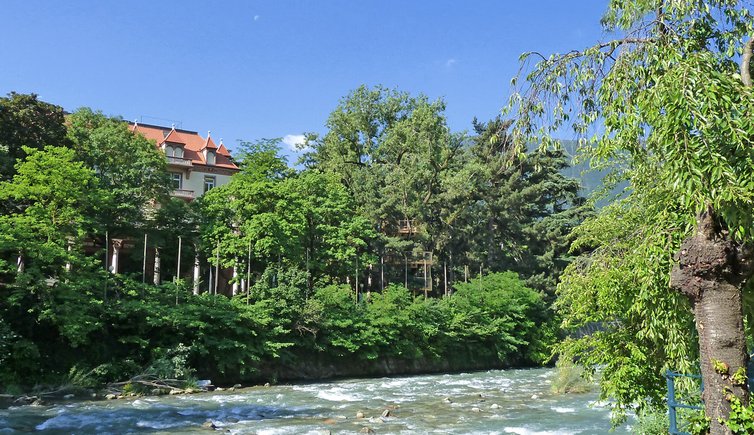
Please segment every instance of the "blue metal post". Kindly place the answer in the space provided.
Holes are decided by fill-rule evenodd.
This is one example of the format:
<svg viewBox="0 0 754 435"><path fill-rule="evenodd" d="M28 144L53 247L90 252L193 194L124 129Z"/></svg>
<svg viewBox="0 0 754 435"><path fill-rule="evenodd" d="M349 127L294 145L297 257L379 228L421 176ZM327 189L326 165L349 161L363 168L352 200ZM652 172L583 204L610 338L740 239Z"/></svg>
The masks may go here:
<svg viewBox="0 0 754 435"><path fill-rule="evenodd" d="M674 384L674 380L671 372L667 370L666 377L668 393L668 397L667 400L669 412L669 432L673 434L677 433L677 421L675 395Z"/></svg>

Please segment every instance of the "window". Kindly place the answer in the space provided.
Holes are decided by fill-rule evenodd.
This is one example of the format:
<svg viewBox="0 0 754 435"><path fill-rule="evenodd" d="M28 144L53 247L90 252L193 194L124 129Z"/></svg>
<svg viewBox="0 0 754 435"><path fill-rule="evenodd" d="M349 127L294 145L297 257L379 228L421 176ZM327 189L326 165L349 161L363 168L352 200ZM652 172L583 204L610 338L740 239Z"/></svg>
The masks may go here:
<svg viewBox="0 0 754 435"><path fill-rule="evenodd" d="M180 173L170 173L171 179L171 185L173 189L181 189L182 187L182 174Z"/></svg>
<svg viewBox="0 0 754 435"><path fill-rule="evenodd" d="M174 156L179 158L183 158L184 156L183 148L181 147L175 147L174 152Z"/></svg>
<svg viewBox="0 0 754 435"><path fill-rule="evenodd" d="M170 157L174 155L174 150L172 146L165 146L165 154Z"/></svg>
<svg viewBox="0 0 754 435"><path fill-rule="evenodd" d="M215 187L216 187L216 177L212 176L205 176L204 179L204 191L205 193Z"/></svg>
<svg viewBox="0 0 754 435"><path fill-rule="evenodd" d="M211 150L206 150L205 159L207 164L210 165L214 165L216 159L215 152Z"/></svg>

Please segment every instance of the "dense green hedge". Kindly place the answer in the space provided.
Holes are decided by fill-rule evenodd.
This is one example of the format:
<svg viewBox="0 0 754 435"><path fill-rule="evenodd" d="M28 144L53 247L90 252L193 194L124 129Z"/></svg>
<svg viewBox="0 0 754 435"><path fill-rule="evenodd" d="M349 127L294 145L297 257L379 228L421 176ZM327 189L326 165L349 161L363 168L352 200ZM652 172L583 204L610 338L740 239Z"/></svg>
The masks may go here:
<svg viewBox="0 0 754 435"><path fill-rule="evenodd" d="M364 362L381 358L438 360L462 356L474 359L493 359L507 365L531 365L543 361L554 330L544 317L545 307L540 294L526 287L513 273L495 273L459 286L455 295L442 299L414 298L406 288L391 285L381 293L366 294L358 304L349 286L326 286L307 295L306 274L296 270L270 270L253 289L249 302L244 295L234 299L208 295L194 296L182 285L147 286L123 276L108 276L104 272L57 284L51 288L26 282L5 287L0 320L0 384L25 386L85 379L92 384L125 379L181 352L192 375L249 380L261 375L259 369L276 361L293 365L305 358L349 358ZM266 285L274 275L276 286Z"/></svg>

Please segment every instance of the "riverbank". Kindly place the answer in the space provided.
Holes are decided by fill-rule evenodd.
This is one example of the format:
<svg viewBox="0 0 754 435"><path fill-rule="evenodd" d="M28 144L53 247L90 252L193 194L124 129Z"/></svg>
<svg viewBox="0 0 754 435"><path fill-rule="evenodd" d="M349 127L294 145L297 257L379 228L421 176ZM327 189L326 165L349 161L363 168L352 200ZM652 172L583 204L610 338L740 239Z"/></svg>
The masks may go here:
<svg viewBox="0 0 754 435"><path fill-rule="evenodd" d="M48 406L83 401L110 400L171 395L186 395L213 392L233 392L241 389L256 388L268 388L274 385L300 385L318 382L334 382L355 379L367 379L385 377L403 377L421 375L453 375L505 369L532 369L536 367L503 367L499 360L491 359L467 359L463 358L443 359L427 359L405 360L388 357L365 361L342 359L334 359L325 355L320 355L305 362L297 361L293 364L285 365L268 364L263 366L252 380L246 379L243 385L239 379L218 378L214 380L186 381L172 380L168 383L155 379L145 382L138 378L95 388L85 388L74 386L51 387L45 390L40 388L17 394L0 394L0 410L15 406Z"/></svg>
<svg viewBox="0 0 754 435"><path fill-rule="evenodd" d="M216 429L237 434L253 433L298 434L356 433L367 427L379 434L408 432L413 433L463 434L492 433L604 434L610 430L609 413L597 399L597 393L555 395L549 390L556 371L548 368L486 371L471 373L360 379L253 387L188 395L129 398L122 400L69 402L59 405L18 408L0 411L0 426L8 428L10 433L32 432L89 434L157 431L164 433L205 432L213 427L202 427L208 422ZM628 434L629 430L625 427L616 429L616 434ZM381 416L387 408L391 415Z"/></svg>

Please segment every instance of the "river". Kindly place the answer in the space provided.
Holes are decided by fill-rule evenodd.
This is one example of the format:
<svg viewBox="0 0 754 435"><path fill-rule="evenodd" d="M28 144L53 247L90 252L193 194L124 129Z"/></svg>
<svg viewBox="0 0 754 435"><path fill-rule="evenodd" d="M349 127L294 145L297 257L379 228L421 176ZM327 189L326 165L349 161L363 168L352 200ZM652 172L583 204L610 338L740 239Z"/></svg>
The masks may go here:
<svg viewBox="0 0 754 435"><path fill-rule="evenodd" d="M556 373L551 369L497 370L478 373L342 380L333 382L246 388L241 390L205 393L192 395L149 397L108 401L74 402L38 407L27 406L0 410L0 433L100 434L213 432L202 425L209 421L222 433L239 434L337 434L358 433L368 426L378 434L538 434L607 434L610 428L608 411L598 403L596 393L555 395L550 392L550 381ZM627 434L630 428L623 426L612 434ZM355 418L360 411L365 418ZM382 417L386 409L390 415Z"/></svg>

